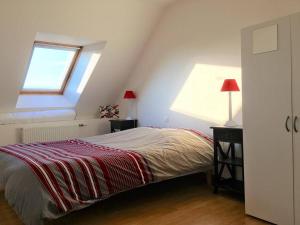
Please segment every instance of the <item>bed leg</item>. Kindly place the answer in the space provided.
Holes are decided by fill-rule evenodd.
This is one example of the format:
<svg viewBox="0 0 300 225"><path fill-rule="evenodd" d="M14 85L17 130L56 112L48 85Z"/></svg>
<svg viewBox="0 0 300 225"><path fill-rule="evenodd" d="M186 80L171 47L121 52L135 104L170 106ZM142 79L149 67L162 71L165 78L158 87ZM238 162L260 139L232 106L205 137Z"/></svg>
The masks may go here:
<svg viewBox="0 0 300 225"><path fill-rule="evenodd" d="M208 186L212 187L212 170L210 170L206 172L206 182Z"/></svg>

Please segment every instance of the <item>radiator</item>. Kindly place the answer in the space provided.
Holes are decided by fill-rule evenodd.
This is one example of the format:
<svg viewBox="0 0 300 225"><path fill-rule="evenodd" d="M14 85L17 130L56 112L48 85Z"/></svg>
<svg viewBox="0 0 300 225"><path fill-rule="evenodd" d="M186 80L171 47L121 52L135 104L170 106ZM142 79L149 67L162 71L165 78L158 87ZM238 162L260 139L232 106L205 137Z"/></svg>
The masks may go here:
<svg viewBox="0 0 300 225"><path fill-rule="evenodd" d="M81 125L76 124L76 125L53 126L45 127L26 127L22 128L22 143L31 143L38 142L55 141L68 139L77 138L79 137L79 131L80 127L85 125Z"/></svg>

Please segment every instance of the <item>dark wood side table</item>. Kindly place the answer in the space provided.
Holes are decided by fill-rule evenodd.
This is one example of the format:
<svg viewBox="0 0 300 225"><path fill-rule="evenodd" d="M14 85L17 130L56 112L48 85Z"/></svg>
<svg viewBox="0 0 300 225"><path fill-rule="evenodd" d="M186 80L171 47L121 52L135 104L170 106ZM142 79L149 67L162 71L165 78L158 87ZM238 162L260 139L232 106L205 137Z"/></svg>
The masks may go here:
<svg viewBox="0 0 300 225"><path fill-rule="evenodd" d="M111 126L111 133L118 131L119 131L135 128L137 127L137 120L124 120L119 119L115 120L110 120Z"/></svg>
<svg viewBox="0 0 300 225"><path fill-rule="evenodd" d="M242 194L244 193L244 172L243 149L243 129L240 127L232 127L216 126L211 128L213 129L214 149L214 193L217 193L219 188L229 189L230 190ZM236 170L239 166L242 170L242 179L240 180L237 179ZM230 177L226 179L222 177L225 167L228 169ZM240 148L236 148L236 145L240 145ZM229 146L225 150L224 146ZM236 151L240 151L239 155Z"/></svg>

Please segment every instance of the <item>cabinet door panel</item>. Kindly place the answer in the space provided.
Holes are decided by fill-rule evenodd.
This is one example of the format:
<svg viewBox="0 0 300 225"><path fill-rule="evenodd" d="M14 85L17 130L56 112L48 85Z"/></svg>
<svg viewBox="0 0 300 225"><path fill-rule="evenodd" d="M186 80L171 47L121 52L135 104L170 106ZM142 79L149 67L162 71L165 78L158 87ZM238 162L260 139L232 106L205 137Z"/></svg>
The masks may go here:
<svg viewBox="0 0 300 225"><path fill-rule="evenodd" d="M291 17L291 24L292 46L292 80L293 80L292 84L293 108L294 118L300 116L300 14L296 14ZM294 193L295 215L295 224L300 225L300 133L294 132L293 144L294 146L293 151L294 149ZM298 120L298 123L294 124L300 130L300 124Z"/></svg>
<svg viewBox="0 0 300 225"><path fill-rule="evenodd" d="M243 116L244 137L245 183L245 201L246 213L253 216L278 224L290 225L294 223L293 208L293 162L292 139L292 132L287 132L285 126L285 121L288 116L292 117L291 76L291 55L290 32L290 17L286 17L275 21L244 29L242 32L242 44ZM277 50L254 54L253 49L253 32L259 29L276 25L278 30ZM291 126L291 119L288 124Z"/></svg>

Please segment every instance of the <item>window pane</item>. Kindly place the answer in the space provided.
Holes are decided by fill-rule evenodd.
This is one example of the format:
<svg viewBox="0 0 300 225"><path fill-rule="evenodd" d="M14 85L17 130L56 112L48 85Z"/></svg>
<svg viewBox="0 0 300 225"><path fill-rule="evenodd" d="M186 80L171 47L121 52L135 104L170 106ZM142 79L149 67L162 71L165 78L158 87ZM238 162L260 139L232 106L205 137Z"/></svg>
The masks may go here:
<svg viewBox="0 0 300 225"><path fill-rule="evenodd" d="M48 48L36 46L34 49L32 57L23 88L23 90L42 91L59 91L62 86L72 62L72 60L76 52L76 49L70 49L54 48L50 47Z"/></svg>

